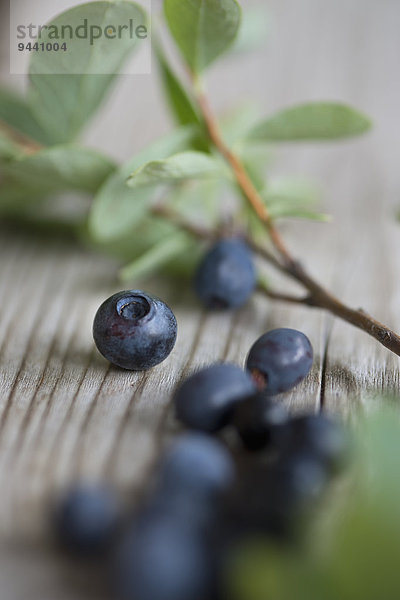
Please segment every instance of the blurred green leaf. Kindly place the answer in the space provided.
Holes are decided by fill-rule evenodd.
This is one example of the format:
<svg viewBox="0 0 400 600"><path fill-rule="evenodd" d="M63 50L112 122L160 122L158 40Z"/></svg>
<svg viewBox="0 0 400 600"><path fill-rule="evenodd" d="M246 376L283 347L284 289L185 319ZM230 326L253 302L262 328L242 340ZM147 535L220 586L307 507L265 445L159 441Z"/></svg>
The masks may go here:
<svg viewBox="0 0 400 600"><path fill-rule="evenodd" d="M239 4L234 0L164 0L165 15L171 32L187 63L194 73L200 73L207 67L232 44L238 32L241 19L241 12Z"/></svg>
<svg viewBox="0 0 400 600"><path fill-rule="evenodd" d="M43 130L37 121L29 104L18 94L4 88L0 90L0 121L4 122L18 132L31 139L44 145L48 145L54 141L51 135Z"/></svg>
<svg viewBox="0 0 400 600"><path fill-rule="evenodd" d="M131 188L135 188L162 183L176 182L191 179L222 175L225 171L220 161L213 157L207 154L195 151L186 151L174 155L162 160L151 161L143 165L131 174L127 183Z"/></svg>
<svg viewBox="0 0 400 600"><path fill-rule="evenodd" d="M221 205L226 189L226 185L224 181L219 179L201 179L185 181L178 185L171 192L168 198L168 202L183 219L207 228L212 229L219 225L221 216Z"/></svg>
<svg viewBox="0 0 400 600"><path fill-rule="evenodd" d="M259 6L246 8L242 15L242 19L240 28L232 49L233 51L241 53L251 51L265 44L270 32L271 22L270 12L265 7L261 5Z"/></svg>
<svg viewBox="0 0 400 600"><path fill-rule="evenodd" d="M111 44L107 38L103 37L91 45L87 39L81 40L74 39L67 42L68 48L67 52L52 53L46 52L33 52L29 70L31 83L29 100L35 115L41 126L53 140L59 143L74 140L82 128L92 116L101 103L127 56L138 44L137 38L131 39L127 36L121 36L121 39L113 39ZM66 25L76 28L86 19L92 24L97 24L103 28L111 23L126 23L132 18L136 26L147 22L142 8L132 2L119 0L118 2L104 1L87 3L71 8L54 19L50 24L59 27ZM41 42L53 41L48 39L49 33L47 29L42 35Z"/></svg>
<svg viewBox="0 0 400 600"><path fill-rule="evenodd" d="M45 196L41 191L21 183L17 180L11 179L1 175L0 180L0 213L18 215L24 212L27 207L30 207L40 200L44 200Z"/></svg>
<svg viewBox="0 0 400 600"><path fill-rule="evenodd" d="M193 243L190 239L188 235L182 232L176 231L167 237L162 239L142 254L136 258L128 265L123 268L120 272L120 276L123 281L132 281L135 279L139 279L156 272L162 267L167 264L175 258L177 258L189 251Z"/></svg>
<svg viewBox="0 0 400 600"><path fill-rule="evenodd" d="M259 107L252 102L245 102L224 114L220 120L220 126L223 137L225 141L228 145L235 145L235 148L245 145L249 146L251 144L243 139L247 133L258 121L260 117L260 112Z"/></svg>
<svg viewBox="0 0 400 600"><path fill-rule="evenodd" d="M0 161L6 161L18 157L21 153L21 148L14 143L5 135L3 135L0 130Z"/></svg>
<svg viewBox="0 0 400 600"><path fill-rule="evenodd" d="M250 131L247 137L252 140L281 142L290 141L323 140L349 137L364 133L370 129L371 121L363 114L351 107L340 103L316 102L285 109L268 118L257 125Z"/></svg>
<svg viewBox="0 0 400 600"><path fill-rule="evenodd" d="M157 60L166 97L172 113L177 123L181 125L185 125L192 124L201 125L201 121L192 101L189 97L186 91L168 63L159 45L155 43L155 55Z"/></svg>
<svg viewBox="0 0 400 600"><path fill-rule="evenodd" d="M262 196L268 207L270 215L275 218L292 217L321 221L329 221L331 217L316 210L320 199L320 191L314 183L306 180L292 177L293 178L283 178L271 180L262 194Z"/></svg>
<svg viewBox="0 0 400 600"><path fill-rule="evenodd" d="M196 128L191 127L179 128L172 133L158 140L129 160L114 173L110 177L99 190L94 199L89 217L89 231L94 240L101 242L109 242L131 232L140 224L142 219L147 212L151 201L154 197L155 189L150 187L134 190L130 189L126 184L128 176L146 162L155 159L163 159L173 153L190 148L197 134Z"/></svg>
<svg viewBox="0 0 400 600"><path fill-rule="evenodd" d="M90 193L95 192L114 170L116 166L108 158L93 150L84 148L74 144L56 146L42 150L34 154L26 155L1 165L0 171L11 183L15 181L15 189L25 189L30 191L30 196L44 195L67 190L78 190Z"/></svg>

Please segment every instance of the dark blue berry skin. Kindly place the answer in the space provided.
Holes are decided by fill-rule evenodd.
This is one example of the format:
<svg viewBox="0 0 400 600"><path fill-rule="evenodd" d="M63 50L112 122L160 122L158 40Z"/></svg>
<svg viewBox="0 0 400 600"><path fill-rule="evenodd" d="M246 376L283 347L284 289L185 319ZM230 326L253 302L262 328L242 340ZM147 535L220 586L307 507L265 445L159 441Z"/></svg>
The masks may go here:
<svg viewBox="0 0 400 600"><path fill-rule="evenodd" d="M284 328L268 331L256 341L248 354L246 366L261 389L265 389L265 394L273 395L288 391L302 381L310 371L313 361L313 350L309 339L300 331Z"/></svg>
<svg viewBox="0 0 400 600"><path fill-rule="evenodd" d="M292 418L286 425L286 434L283 438L283 450L285 454L293 454L300 451L309 453L322 462L329 472L333 474L341 470L347 463L351 454L351 447L350 436L344 427L338 422L321 414L314 414L310 415L305 415Z"/></svg>
<svg viewBox="0 0 400 600"><path fill-rule="evenodd" d="M175 344L177 333L177 323L174 315L169 307L159 299L140 290L131 290L117 293L110 297L101 305L96 314L93 326L93 335L97 348L104 357L115 365L128 370L141 370L148 369L162 362L171 352Z"/></svg>
<svg viewBox="0 0 400 600"><path fill-rule="evenodd" d="M273 401L263 393L261 392L247 398L237 404L234 411L232 422L244 446L251 451L258 451L271 446L274 446L279 439L281 430L288 423L288 415L287 411L282 404Z"/></svg>
<svg viewBox="0 0 400 600"><path fill-rule="evenodd" d="M227 497L225 510L232 532L233 538L240 538L244 536L266 534L281 539L287 540L295 538L304 516L312 510L326 489L329 479L327 471L319 460L307 453L294 454L269 466L260 462L245 466L242 474L238 477L234 493Z"/></svg>
<svg viewBox="0 0 400 600"><path fill-rule="evenodd" d="M137 519L123 541L117 553L114 573L117 596L123 600L203 600L208 597L208 591L211 585L211 575L212 571L207 546L193 528L189 527L178 518L162 514L146 513Z"/></svg>
<svg viewBox="0 0 400 600"><path fill-rule="evenodd" d="M248 300L256 285L256 273L251 252L245 243L238 239L227 239L217 242L203 259L196 272L195 279L195 291L202 303L209 309L230 309L240 307Z"/></svg>
<svg viewBox="0 0 400 600"><path fill-rule="evenodd" d="M73 553L81 555L94 555L105 551L117 531L120 519L120 505L114 493L106 487L93 485L79 485L69 491L61 501L55 512L55 523L57 538L62 546Z"/></svg>
<svg viewBox="0 0 400 600"><path fill-rule="evenodd" d="M180 490L187 495L195 496L199 499L214 499L228 488L234 480L235 472L233 460L230 453L222 443L208 435L200 433L189 433L180 436L168 450L161 463L159 470L159 487L163 493L169 493Z"/></svg>
<svg viewBox="0 0 400 600"><path fill-rule="evenodd" d="M174 398L177 418L183 423L190 428L210 433L217 432L229 423L235 405L240 399L255 392L255 386L249 374L235 365L227 363L218 363L198 371L185 380L176 392Z"/></svg>

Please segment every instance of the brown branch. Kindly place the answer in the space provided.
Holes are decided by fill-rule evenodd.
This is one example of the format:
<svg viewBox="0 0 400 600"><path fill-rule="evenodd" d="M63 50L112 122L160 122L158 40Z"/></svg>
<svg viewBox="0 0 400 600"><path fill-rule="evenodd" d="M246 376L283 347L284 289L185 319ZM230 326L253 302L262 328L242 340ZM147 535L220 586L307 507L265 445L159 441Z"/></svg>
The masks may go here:
<svg viewBox="0 0 400 600"><path fill-rule="evenodd" d="M286 275L294 279L304 287L308 293L306 297L298 299L285 295L275 294L276 299L305 304L327 310L336 316L359 328L373 337L391 351L400 356L400 336L362 310L349 308L315 281L304 269L302 265L292 257L274 224L269 212L240 159L235 153L228 148L223 139L216 120L206 97L197 84L196 88L198 103L210 138L216 148L225 159L231 167L238 185L246 199L268 231L272 244L282 260L278 259L273 253L248 239L249 244L255 252Z"/></svg>
<svg viewBox="0 0 400 600"><path fill-rule="evenodd" d="M151 211L153 215L161 217L167 220L180 229L199 239L211 241L219 238L222 232L217 230L212 231L202 227L183 219L172 209L164 205L159 204L152 207Z"/></svg>
<svg viewBox="0 0 400 600"><path fill-rule="evenodd" d="M283 293L273 291L261 285L258 284L257 291L270 299L280 301L308 306L314 306L314 303L312 297L308 295L304 296L295 296Z"/></svg>
<svg viewBox="0 0 400 600"><path fill-rule="evenodd" d="M238 156L225 144L219 129L218 124L212 113L211 109L205 94L199 91L198 96L198 102L202 114L211 140L215 146L226 160L231 166L239 187L256 214L266 227L269 233L272 242L279 253L285 260L289 264L292 260L291 256L274 224L266 206L253 183L249 177L245 168Z"/></svg>

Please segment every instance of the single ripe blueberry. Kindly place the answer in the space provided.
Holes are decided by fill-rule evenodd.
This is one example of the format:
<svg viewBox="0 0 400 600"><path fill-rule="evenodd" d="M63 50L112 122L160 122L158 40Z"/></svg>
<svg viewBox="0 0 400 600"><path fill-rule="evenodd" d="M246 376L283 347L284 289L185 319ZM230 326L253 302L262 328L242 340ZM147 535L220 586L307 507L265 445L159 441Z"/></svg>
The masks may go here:
<svg viewBox="0 0 400 600"><path fill-rule="evenodd" d="M177 390L174 398L177 418L187 426L191 428L206 432L213 433L218 431L228 424L235 405L240 399L255 392L255 386L249 374L237 366L229 363L217 363L195 373L185 380Z"/></svg>
<svg viewBox="0 0 400 600"><path fill-rule="evenodd" d="M116 366L131 370L139 370L148 369L162 362L170 353L174 346L177 334L177 323L174 315L170 308L158 298L139 290L131 290L117 293L106 300L100 307L95 316L93 327L93 335L97 348L104 357Z"/></svg>
<svg viewBox="0 0 400 600"><path fill-rule="evenodd" d="M294 417L286 425L287 433L284 437L285 444L284 453L308 452L323 463L330 473L335 473L345 466L351 452L351 447L350 436L344 427L337 421L320 414L313 414Z"/></svg>
<svg viewBox="0 0 400 600"><path fill-rule="evenodd" d="M287 411L282 404L273 401L262 393L257 393L243 400L236 405L232 421L244 446L251 451L258 451L274 444L274 439L279 437L279 432L288 420L288 415Z"/></svg>
<svg viewBox="0 0 400 600"><path fill-rule="evenodd" d="M252 346L248 355L246 366L261 389L265 389L266 395L275 395L286 391L292 388L305 378L311 368L313 360L313 351L310 341L301 331L285 328L278 328L270 331L261 336Z"/></svg>
<svg viewBox="0 0 400 600"><path fill-rule="evenodd" d="M158 467L155 488L148 504L148 510L167 515L174 516L200 531L204 531L213 526L218 519L220 507L220 500L224 491L229 488L234 479L234 464L230 453L223 444L210 436L200 433L188 433L180 436L168 450Z"/></svg>
<svg viewBox="0 0 400 600"><path fill-rule="evenodd" d="M114 536L118 527L120 516L120 507L117 498L109 488L102 486L85 484L72 489L64 496L56 509L55 520L56 533L59 541L66 549L76 554L89 555L100 553L106 549Z"/></svg>
<svg viewBox="0 0 400 600"><path fill-rule="evenodd" d="M195 279L195 290L199 298L206 307L212 309L227 309L241 307L248 299L256 286L256 273L251 252L245 243L238 239L224 239L215 244L202 260L196 272Z"/></svg>
<svg viewBox="0 0 400 600"><path fill-rule="evenodd" d="M210 436L200 433L189 433L181 436L177 439L167 452L159 468L159 486L163 493L169 493L179 491L191 496L195 495L198 499L215 498L229 487L234 479L234 465L233 460L229 452L223 444Z"/></svg>
<svg viewBox="0 0 400 600"><path fill-rule="evenodd" d="M211 581L211 572L208 549L199 535L178 518L158 514L146 513L135 522L123 541L117 553L115 564L115 585L118 597L127 600L202 600L207 597Z"/></svg>

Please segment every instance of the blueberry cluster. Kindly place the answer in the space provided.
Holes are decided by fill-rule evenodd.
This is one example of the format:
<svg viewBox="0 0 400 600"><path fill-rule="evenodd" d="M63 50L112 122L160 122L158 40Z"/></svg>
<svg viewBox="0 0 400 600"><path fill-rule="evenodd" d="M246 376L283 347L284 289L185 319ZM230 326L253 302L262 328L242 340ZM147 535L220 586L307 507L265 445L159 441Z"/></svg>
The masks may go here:
<svg viewBox="0 0 400 600"><path fill-rule="evenodd" d="M57 509L56 526L59 539L66 548L80 556L108 553L114 596L123 600L216 600L228 598L224 583L232 555L242 543L253 537L265 536L290 543L298 536L306 517L323 495L331 479L345 464L349 454L349 438L341 425L319 413L292 417L274 395L290 389L305 377L311 368L313 352L308 338L301 332L289 329L276 329L261 336L250 349L244 370L230 363L216 363L191 374L177 389L173 398L177 419L191 430L177 437L164 454L156 467L151 487L133 514L124 517L114 494L104 487L81 486L71 491ZM117 295L101 309L100 324L114 319L115 308L129 321L138 319L140 331L142 318L146 317L148 296L136 291Z"/></svg>
<svg viewBox="0 0 400 600"><path fill-rule="evenodd" d="M133 515L124 515L114 493L104 486L82 485L72 490L58 506L55 523L58 536L64 547L80 556L107 555L111 564L114 595L122 600L215 600L227 597L222 584L232 553L246 538L263 535L289 541L296 536L305 516L322 496L330 479L346 462L350 445L347 436L340 425L320 413L291 417L276 396L293 388L307 376L313 364L313 351L310 341L302 332L284 327L266 332L250 348L244 369L229 363L217 363L196 371L177 387L173 399L177 420L191 431L182 434L171 444L156 467L152 483ZM110 362L125 369L138 370L151 368L169 355L176 341L177 323L171 309L159 299L140 290L130 290L114 294L101 305L94 318L93 335L98 349ZM195 287L198 296L208 309L232 309L244 304L255 288L256 276L251 253L241 239L222 239L205 255L196 272Z"/></svg>

